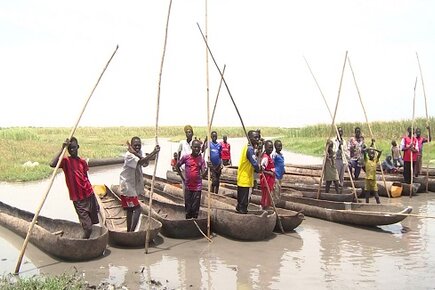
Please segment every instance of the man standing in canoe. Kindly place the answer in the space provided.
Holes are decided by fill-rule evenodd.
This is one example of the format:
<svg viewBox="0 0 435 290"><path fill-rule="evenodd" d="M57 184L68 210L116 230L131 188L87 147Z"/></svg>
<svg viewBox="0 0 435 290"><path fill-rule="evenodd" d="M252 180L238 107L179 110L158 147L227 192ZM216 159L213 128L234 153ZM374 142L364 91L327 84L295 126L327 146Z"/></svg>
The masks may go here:
<svg viewBox="0 0 435 290"><path fill-rule="evenodd" d="M260 175L260 184L262 192L261 203L262 209L265 210L269 208L271 204L271 198L272 192L274 188L275 182L275 166L274 161L271 155L273 151L273 142L270 140L265 140L264 146L265 152L262 154L260 163L262 170L263 174Z"/></svg>
<svg viewBox="0 0 435 290"><path fill-rule="evenodd" d="M51 167L55 168L62 152L64 148L67 147L69 156L62 158L59 168L62 168L64 173L66 182L69 192L69 196L72 201L80 222L84 230L83 239L89 239L92 233L92 225L99 223L98 215L99 209L93 190L92 186L89 180L87 173L89 169L87 162L78 156L78 152L79 146L78 141L74 136L70 139L72 140L66 139L60 151L53 159L50 164Z"/></svg>
<svg viewBox="0 0 435 290"><path fill-rule="evenodd" d="M336 152L335 161L335 165L337 169L339 179L339 183L340 187L343 187L344 181L344 176L346 163L345 160L348 161L349 159L347 144L343 137L343 131L342 127L337 127L338 135L337 137L334 141L334 146L333 151Z"/></svg>
<svg viewBox="0 0 435 290"><path fill-rule="evenodd" d="M259 139L259 135L257 131L251 130L248 133L248 137L250 141L250 144L245 145L242 150L237 173L237 203L236 210L238 213L245 214L247 213L248 200L250 191L254 184L254 172L261 172L261 169L257 161L257 157L255 154L255 147L257 146Z"/></svg>
<svg viewBox="0 0 435 290"><path fill-rule="evenodd" d="M358 179L359 175L360 175L361 169L364 165L364 157L362 152L364 148L364 137L362 136L360 127L356 127L354 131L355 135L349 140L348 148L350 155L349 173L352 174L352 170L353 172L353 176L355 180Z"/></svg>
<svg viewBox="0 0 435 290"><path fill-rule="evenodd" d="M415 164L418 156L419 149L417 139L413 135L412 128L408 126L407 131L408 135L403 137L401 143L401 149L403 152L404 170L403 168L404 183L411 183L411 167L412 165L414 169L415 168ZM412 156L412 161L411 158L411 154Z"/></svg>
<svg viewBox="0 0 435 290"><path fill-rule="evenodd" d="M135 230L139 220L141 212L141 208L138 199L138 195L144 193L144 181L142 167L148 166L149 160L155 156L159 152L160 148L157 144L152 152L144 157L141 148L142 143L140 137L133 137L130 142L127 142L128 150L125 155L123 167L120 176L121 202L123 207L127 212L127 232L131 232Z"/></svg>
<svg viewBox="0 0 435 290"><path fill-rule="evenodd" d="M192 126L188 125L187 124L184 128L186 139L180 141L177 153L178 153L178 160L180 160L183 156L188 155L190 155L192 152L192 147L193 134L193 130Z"/></svg>
<svg viewBox="0 0 435 290"><path fill-rule="evenodd" d="M212 130L211 135L211 142L209 142L210 150L210 156L211 166L210 170L212 182L211 187L211 191L215 193L219 193L220 175L221 177L222 167L222 148L221 144L217 142L217 132Z"/></svg>
<svg viewBox="0 0 435 290"><path fill-rule="evenodd" d="M423 156L423 144L429 142L431 142L431 135L430 128L431 127L427 126L428 134L428 138L421 136L421 129L419 128L417 128L415 132L416 134L416 139L418 143L419 151L417 157L414 175L416 176L417 178L420 173L422 168Z"/></svg>
<svg viewBox="0 0 435 290"><path fill-rule="evenodd" d="M193 140L192 145L192 153L188 155L184 155L178 162L176 166L176 169L180 176L183 182L185 206L186 219L197 218L199 213L201 199L202 183L202 178L205 172L206 168L206 164L204 159L200 153L201 149L201 142L198 140ZM180 168L184 165L185 167L184 174L182 173Z"/></svg>

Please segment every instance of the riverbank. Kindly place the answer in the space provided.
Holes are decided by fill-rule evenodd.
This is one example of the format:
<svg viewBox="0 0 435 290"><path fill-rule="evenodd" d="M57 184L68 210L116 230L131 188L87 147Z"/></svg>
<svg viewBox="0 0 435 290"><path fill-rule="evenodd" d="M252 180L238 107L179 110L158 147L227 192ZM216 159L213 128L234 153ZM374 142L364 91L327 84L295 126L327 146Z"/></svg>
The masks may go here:
<svg viewBox="0 0 435 290"><path fill-rule="evenodd" d="M16 128L0 128L0 177L0 181L14 182L33 181L44 179L52 174L52 169L48 165L55 154L59 151L64 140L69 134L70 129L64 128L46 128L18 127ZM133 136L139 136L143 139L153 138L155 134L155 127L115 127L107 128L81 127L75 132L81 146L79 152L82 157L95 159L120 157L126 150L126 141ZM282 141L284 150L316 157L323 156L325 141L330 132L330 125L319 125L300 128L261 128L262 135L274 139L278 138ZM383 150L385 156L389 154L391 138L395 138L399 143L402 132L402 127L406 125L405 121L375 123L373 130L377 129L378 134L376 143L379 149ZM185 137L182 127L160 127L159 132L159 137L168 139L177 142ZM230 143L232 138L244 138L244 131L239 127L212 128L218 132L219 140L223 134L227 135ZM435 146L433 142L425 145L424 163L435 167ZM203 140L207 133L205 127L197 127L194 134ZM341 124L345 129L345 136L351 136L351 127L361 124L345 123Z"/></svg>

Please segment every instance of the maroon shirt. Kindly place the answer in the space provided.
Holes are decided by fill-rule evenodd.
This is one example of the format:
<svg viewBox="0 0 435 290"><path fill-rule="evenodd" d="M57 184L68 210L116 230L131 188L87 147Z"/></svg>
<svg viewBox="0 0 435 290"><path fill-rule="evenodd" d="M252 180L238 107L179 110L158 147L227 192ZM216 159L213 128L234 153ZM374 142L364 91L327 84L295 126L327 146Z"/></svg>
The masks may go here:
<svg viewBox="0 0 435 290"><path fill-rule="evenodd" d="M93 189L91 184L88 178L87 172L89 168L85 160L80 158L66 157L62 159L60 166L63 169L67 185L69 192L70 200L75 201L82 200L92 195L93 193Z"/></svg>
<svg viewBox="0 0 435 290"><path fill-rule="evenodd" d="M204 171L206 167L203 157L199 154L196 158L190 154L188 155L184 155L178 162L179 166L185 164L185 184L188 190L193 191L201 191L202 187L202 180L201 171Z"/></svg>

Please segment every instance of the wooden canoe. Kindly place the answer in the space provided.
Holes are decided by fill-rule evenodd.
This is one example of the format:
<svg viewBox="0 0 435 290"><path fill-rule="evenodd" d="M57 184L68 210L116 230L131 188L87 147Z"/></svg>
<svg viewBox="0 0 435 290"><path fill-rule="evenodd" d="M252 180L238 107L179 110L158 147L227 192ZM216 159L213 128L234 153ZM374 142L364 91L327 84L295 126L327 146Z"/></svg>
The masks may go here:
<svg viewBox="0 0 435 290"><path fill-rule="evenodd" d="M294 188L299 187L299 191L302 186L306 185L311 189L313 185L317 187L320 181L320 177L311 176L297 175L285 174L283 178L282 185L283 188ZM222 170L221 181L234 184L236 183L236 170L232 168L225 168ZM388 195L386 188L390 191L391 187L395 181L386 181L387 187L385 187L384 182L380 180L377 181L379 195L387 197ZM359 193L365 186L365 180L361 178L353 181L356 188L360 188ZM424 186L420 183L415 182L413 185L414 190L412 195L415 195L422 190ZM402 192L402 196L410 196L410 186L406 184L402 183L403 190ZM352 186L351 182L349 180L345 180L344 184L344 188L348 188Z"/></svg>
<svg viewBox="0 0 435 290"><path fill-rule="evenodd" d="M82 239L83 233L83 229L80 224L70 221L58 219L53 219L42 216L38 216L37 222L34 226L29 241L48 254L57 258L70 261L84 261L93 259L102 256L107 246L108 240L108 229L94 225L90 239ZM35 214L8 205L4 203L0 202L0 225L12 231L25 238L29 227Z"/></svg>
<svg viewBox="0 0 435 290"><path fill-rule="evenodd" d="M198 229L192 219L185 219L185 210L183 205L171 203L153 198L151 216L156 219L162 224L161 232L165 237L185 239L196 238L202 236L201 232ZM204 211L200 210L199 216L195 221L203 232L207 230L207 215ZM141 195L139 198L142 209L148 216L149 210L149 197ZM112 185L111 188L115 193L119 193L120 191L119 185Z"/></svg>
<svg viewBox="0 0 435 290"><path fill-rule="evenodd" d="M235 240L255 241L262 240L269 238L272 234L276 224L276 213L262 210L258 207L248 207L248 214L240 214L235 211L235 206L225 202L216 194L210 193L211 211L211 223L213 231L219 234ZM154 181L154 190L167 195L177 198L181 201L184 194L182 189L176 186L161 181ZM208 204L208 192L203 191L201 201L202 207L206 208ZM294 223L302 222L303 215L299 215L295 212L295 216L291 218ZM145 179L145 184L149 186L151 181Z"/></svg>
<svg viewBox="0 0 435 290"><path fill-rule="evenodd" d="M407 214L411 213L412 207L407 207L390 205L358 203L337 202L313 199L302 197L298 197L287 195L281 195L281 201L276 205L293 210L302 211L305 215L330 221L335 222L360 226L376 226L393 224L401 221L407 217Z"/></svg>
<svg viewBox="0 0 435 290"><path fill-rule="evenodd" d="M109 231L109 244L124 247L145 247L145 242L146 232L148 228L148 216L141 214L139 228L133 232L127 232L126 211L122 206L119 196L112 191L111 189L104 185L105 191L105 195L99 198L99 202L103 216L105 220L105 225ZM150 241L152 241L159 233L162 227L162 223L151 217L150 232Z"/></svg>

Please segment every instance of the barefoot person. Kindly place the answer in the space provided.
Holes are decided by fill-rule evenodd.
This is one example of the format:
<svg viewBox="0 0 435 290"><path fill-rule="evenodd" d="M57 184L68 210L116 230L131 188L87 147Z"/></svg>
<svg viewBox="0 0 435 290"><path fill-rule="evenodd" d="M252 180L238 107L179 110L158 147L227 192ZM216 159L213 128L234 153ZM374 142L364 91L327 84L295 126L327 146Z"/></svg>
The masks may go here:
<svg viewBox="0 0 435 290"><path fill-rule="evenodd" d="M72 201L80 222L84 231L82 238L89 239L92 233L92 224L99 224L98 214L99 208L87 173L89 169L87 162L78 156L78 151L79 147L78 140L73 136L71 140L67 140L63 143L62 148L58 154L53 159L50 164L51 167L56 167L61 154L64 148L67 147L69 155L61 160L60 167L64 172L67 188L68 186L69 196Z"/></svg>
<svg viewBox="0 0 435 290"><path fill-rule="evenodd" d="M263 174L260 175L260 184L262 192L261 203L262 209L268 209L271 204L271 195L274 188L275 180L275 166L274 161L271 155L273 150L273 142L270 140L265 140L264 147L265 151L262 156L260 166L261 164Z"/></svg>
<svg viewBox="0 0 435 290"><path fill-rule="evenodd" d="M222 158L223 166L228 166L232 165L231 158L231 147L227 140L227 135L223 135L223 139L220 143L222 148L221 156Z"/></svg>
<svg viewBox="0 0 435 290"><path fill-rule="evenodd" d="M254 184L254 172L261 172L260 166L257 161L257 157L255 154L255 148L259 140L259 135L257 131L252 130L248 132L248 137L250 141L250 144L247 144L243 147L239 163L237 174L237 203L236 210L238 213L245 214L247 213L248 200L250 191Z"/></svg>
<svg viewBox="0 0 435 290"><path fill-rule="evenodd" d="M176 170L179 174L183 182L184 186L185 210L185 215L186 219L197 218L199 213L201 198L202 182L202 178L206 170L206 164L204 159L200 153L201 151L201 142L198 140L193 140L192 145L192 150L191 154L183 156L178 162L176 166ZM181 171L181 166L184 166L185 168L184 172Z"/></svg>
<svg viewBox="0 0 435 290"><path fill-rule="evenodd" d="M144 157L141 148L142 145L140 137L133 137L130 143L127 141L128 149L125 155L123 167L120 176L121 202L123 207L127 212L127 232L134 231L138 223L141 212L141 208L138 199L138 195L144 193L144 180L142 168L148 166L150 159L158 153L161 148L157 144L152 152Z"/></svg>
<svg viewBox="0 0 435 290"><path fill-rule="evenodd" d="M365 179L365 187L364 189L365 193L365 197L366 203L370 203L369 202L370 195L374 195L377 204L380 204L380 198L379 198L377 182L376 177L376 171L382 151L372 148L373 144L374 144L374 140L372 140L372 143L369 149L364 150L364 154L366 174Z"/></svg>

